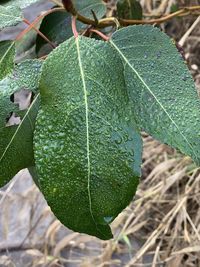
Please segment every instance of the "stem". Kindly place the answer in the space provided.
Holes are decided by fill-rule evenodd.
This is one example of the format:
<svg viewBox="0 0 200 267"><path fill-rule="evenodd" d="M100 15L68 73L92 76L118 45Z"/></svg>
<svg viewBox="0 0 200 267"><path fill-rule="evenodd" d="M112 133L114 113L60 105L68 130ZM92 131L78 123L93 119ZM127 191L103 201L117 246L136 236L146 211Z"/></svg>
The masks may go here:
<svg viewBox="0 0 200 267"><path fill-rule="evenodd" d="M23 19L23 22L27 24L28 26L29 24L29 27L37 32L44 40L50 44L52 48L56 48L56 47L44 34L33 25L26 19Z"/></svg>
<svg viewBox="0 0 200 267"><path fill-rule="evenodd" d="M45 60L48 56L49 55L45 55L39 58L41 60Z"/></svg>
<svg viewBox="0 0 200 267"><path fill-rule="evenodd" d="M121 26L125 26L139 24L159 24L169 20L175 17L180 16L184 16L189 15L195 12L196 11L200 11L200 6L193 6L191 7L186 7L177 11L173 13L160 18L153 19L149 20L136 20L118 19L119 22ZM102 28L110 26L114 26L116 23L116 18L112 17L102 19L98 21L98 25L96 25L96 21L83 16L76 11L74 11L74 6L73 9L73 15L75 13L77 17L77 20L81 21L82 23L94 26L98 26L98 28ZM68 8L68 10L67 11L71 13Z"/></svg>
<svg viewBox="0 0 200 267"><path fill-rule="evenodd" d="M192 7L186 7L177 11L173 13L160 18L148 20L127 20L123 19L119 20L120 24L124 26L127 26L133 24L159 24L167 21L175 17L180 16L186 16L191 14L195 11L196 11L200 10L200 6L194 6Z"/></svg>
<svg viewBox="0 0 200 267"><path fill-rule="evenodd" d="M46 16L52 13L59 11L64 12L66 8L66 10L77 17L75 18L85 24L95 26L99 28L104 28L110 26L114 26L119 23L120 26L125 26L139 24L159 24L167 21L175 17L180 16L186 16L194 13L198 11L200 11L200 5L196 6L186 7L179 10L173 13L160 18L158 18L147 20L134 20L118 19L114 17L110 17L99 20L97 25L97 21L95 20L90 19L84 16L83 16L76 11L71 1L72 0L63 0L63 4L65 1L65 9L64 7L60 7L51 9L37 17L32 23L30 23L25 19L24 18L24 22L29 25L29 27L27 28L18 35L16 39L17 40L21 39L22 37L32 29L36 30L35 25ZM40 34L47 42L52 44L48 39L47 37L41 35L41 31ZM58 2L55 0L51 0L56 3Z"/></svg>
<svg viewBox="0 0 200 267"><path fill-rule="evenodd" d="M91 29L90 32L93 32L100 36L103 40L108 41L109 41L109 37L104 34L101 32L95 29Z"/></svg>
<svg viewBox="0 0 200 267"><path fill-rule="evenodd" d="M94 20L96 23L97 26L98 24L98 19L94 11L92 10L91 10Z"/></svg>
<svg viewBox="0 0 200 267"><path fill-rule="evenodd" d="M74 15L72 18L72 31L74 35L75 39L78 38L79 35L76 27L76 18Z"/></svg>
<svg viewBox="0 0 200 267"><path fill-rule="evenodd" d="M77 12L73 4L72 0L62 0L63 5L66 10L74 16L76 16Z"/></svg>

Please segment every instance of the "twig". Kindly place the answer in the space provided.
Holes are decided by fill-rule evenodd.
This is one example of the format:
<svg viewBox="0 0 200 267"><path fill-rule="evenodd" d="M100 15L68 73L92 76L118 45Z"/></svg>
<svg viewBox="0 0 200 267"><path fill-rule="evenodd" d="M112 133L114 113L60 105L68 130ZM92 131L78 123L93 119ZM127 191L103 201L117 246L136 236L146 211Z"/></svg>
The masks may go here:
<svg viewBox="0 0 200 267"><path fill-rule="evenodd" d="M93 27L104 28L110 26L114 26L118 25L124 26L142 24L159 24L178 16L185 16L193 13L197 11L200 11L200 6L196 6L188 7L183 8L178 11L163 17L154 19L146 20L134 20L118 19L114 17L110 17L99 20L98 21L98 25L96 20L93 20L84 16L83 16L77 12L74 6L71 1L72 0L63 0L63 3L64 7L60 7L51 9L37 17L32 23L28 24L29 22L25 19L24 18L24 22L29 25L29 27L23 31L17 36L16 40L20 39L27 33L32 29L39 31L35 27L36 24L46 16L50 14L55 12L60 11L62 12L66 10L74 16L76 16L76 19L85 24L95 26ZM37 32L52 46L55 47L50 40L40 32L41 33ZM52 1L55 2L55 0Z"/></svg>
<svg viewBox="0 0 200 267"><path fill-rule="evenodd" d="M168 15L164 16L160 18L148 20L131 20L119 19L120 24L124 26L126 26L134 24L159 24L167 21L178 16L186 16L191 14L196 11L200 10L200 6L194 6L192 7L186 7L178 11Z"/></svg>
<svg viewBox="0 0 200 267"><path fill-rule="evenodd" d="M104 41L109 41L109 37L104 34L103 33L99 31L94 29L90 29L90 32L93 32L100 36Z"/></svg>
<svg viewBox="0 0 200 267"><path fill-rule="evenodd" d="M64 7L60 4L61 7L56 8L49 10L38 17L31 23L25 19L23 20L27 25L28 23L29 27L23 31L17 36L16 40L20 39L27 33L32 29L36 30L40 36L46 40L53 48L55 47L49 39L40 32L39 34L39 30L35 28L35 25L42 19L46 16L52 13L59 11L65 11L65 9L74 16L76 16L76 19L87 25L98 26L98 28L104 28L110 26L115 26L116 24L116 19L120 26L125 26L137 24L157 24L162 23L171 19L178 16L185 16L200 10L200 6L196 6L188 7L183 8L178 11L163 17L154 19L146 20L134 20L118 19L114 17L110 17L99 20L98 21L98 25L96 20L93 20L79 14L76 10L71 0L63 0L63 3ZM51 0L54 2L58 4L59 3L55 0Z"/></svg>
<svg viewBox="0 0 200 267"><path fill-rule="evenodd" d="M26 19L23 19L24 24L25 23L35 31L39 34L37 35L40 35L45 41L49 43L52 48L56 48L56 47L44 34L33 25Z"/></svg>
<svg viewBox="0 0 200 267"><path fill-rule="evenodd" d="M98 24L98 19L94 11L92 9L91 12L96 23L97 26Z"/></svg>
<svg viewBox="0 0 200 267"><path fill-rule="evenodd" d="M44 60L49 56L47 55L43 55L45 56L42 56L38 59L42 60Z"/></svg>
<svg viewBox="0 0 200 267"><path fill-rule="evenodd" d="M171 14L164 16L163 17L149 20L130 20L119 18L118 20L121 26L125 26L137 24L159 24L167 21L175 17L180 16L184 16L189 15L197 11L200 11L200 6L194 6L190 7L186 7L179 10ZM98 28L102 28L115 25L115 22L116 18L110 17L102 19L98 21L98 25L96 25L96 21L83 16L76 11L75 8L71 2L72 1L67 1L67 5L65 4L64 6L67 11L73 15L76 15L77 19L78 20L85 24L96 26L98 26ZM63 3L64 5L64 0Z"/></svg>
<svg viewBox="0 0 200 267"><path fill-rule="evenodd" d="M78 34L79 36L76 26L76 18L74 15L72 18L72 31L75 38L75 39L78 38Z"/></svg>
<svg viewBox="0 0 200 267"><path fill-rule="evenodd" d="M66 10L74 16L76 16L78 12L77 11L75 8L74 4L73 3L71 0L62 0L63 5Z"/></svg>
<svg viewBox="0 0 200 267"><path fill-rule="evenodd" d="M16 175L15 177L11 182L5 192L3 192L3 195L1 199L0 200L0 208L1 206L8 195L11 190L15 184L17 180L17 179Z"/></svg>
<svg viewBox="0 0 200 267"><path fill-rule="evenodd" d="M184 35L182 37L179 42L179 45L182 46L183 46L186 40L192 32L197 25L198 24L200 23L200 15L194 22Z"/></svg>
<svg viewBox="0 0 200 267"><path fill-rule="evenodd" d="M7 246L3 244L1 245L0 246L0 251L1 253L5 253L9 251L10 252L18 252L18 253L22 251L30 250L35 249L41 249L41 248L43 244L43 243L41 240L40 243L34 244L34 248L32 244L26 244L22 247L21 248L20 244L14 244L14 243L7 245ZM5 266L4 264L3 266Z"/></svg>

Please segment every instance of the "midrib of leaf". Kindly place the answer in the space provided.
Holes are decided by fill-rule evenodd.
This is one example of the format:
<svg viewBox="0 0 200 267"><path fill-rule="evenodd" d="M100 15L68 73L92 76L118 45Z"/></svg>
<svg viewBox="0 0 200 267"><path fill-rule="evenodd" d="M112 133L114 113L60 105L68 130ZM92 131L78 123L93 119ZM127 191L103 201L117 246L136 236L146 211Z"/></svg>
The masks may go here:
<svg viewBox="0 0 200 267"><path fill-rule="evenodd" d="M87 90L86 85L84 72L82 62L80 51L79 38L80 37L76 38L76 43L77 49L78 59L80 70L83 87L84 96L85 108L86 127L86 137L87 155L88 173L88 178L87 185L89 201L90 211L92 218L95 224L96 224L92 211L92 205L90 187L91 172L90 161L90 150L89 131L89 112L88 107Z"/></svg>
<svg viewBox="0 0 200 267"><path fill-rule="evenodd" d="M1 64L7 55L14 44L14 41L8 48L4 54L0 61L0 65Z"/></svg>
<svg viewBox="0 0 200 267"><path fill-rule="evenodd" d="M23 123L28 116L29 119L29 114L30 110L35 103L39 96L39 94L38 94L33 101L28 109L21 122L16 129L16 130L11 139L9 143L5 149L3 154L2 155L0 159L0 164L2 160L5 156L12 143L20 129L23 124ZM11 125L10 127L12 127ZM30 122L30 119L29 120ZM32 124L31 125L32 127Z"/></svg>
<svg viewBox="0 0 200 267"><path fill-rule="evenodd" d="M156 96L152 91L150 88L142 78L135 68L132 66L127 58L115 44L111 39L110 42L112 45L117 51L132 70L135 73L142 83L147 89L154 98L156 102L160 105L161 109L163 109L163 110L171 121L175 126L176 127L183 138L187 143L193 152L197 160L198 158L192 146L185 136L179 128L175 121L173 119L162 104Z"/></svg>

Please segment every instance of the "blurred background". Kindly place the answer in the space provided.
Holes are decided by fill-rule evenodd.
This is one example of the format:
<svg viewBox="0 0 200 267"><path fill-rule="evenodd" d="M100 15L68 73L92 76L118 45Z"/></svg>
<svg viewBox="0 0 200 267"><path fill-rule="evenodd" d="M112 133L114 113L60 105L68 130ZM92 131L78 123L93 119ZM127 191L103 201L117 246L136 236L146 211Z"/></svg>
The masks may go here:
<svg viewBox="0 0 200 267"><path fill-rule="evenodd" d="M114 240L104 241L82 234L75 233L62 226L51 212L42 195L34 184L28 170L23 170L17 174L9 184L0 190L0 267L105 267L123 266L128 267L200 267L200 171L189 158L182 155L167 146L160 143L143 133L144 146L142 176L134 201L119 215L112 225ZM163 30L183 47L185 59L196 83L196 87L200 92L200 16L196 15L176 18L160 25ZM174 8L183 6L200 5L200 1L176 0L143 0L139 1L143 8L144 17L150 18L169 14ZM25 16L31 21L39 14L53 5L49 1L43 1L24 10ZM21 24L15 28L10 28L0 32L0 40L7 39L14 39L25 26ZM115 1L107 1L109 15L115 12Z"/></svg>

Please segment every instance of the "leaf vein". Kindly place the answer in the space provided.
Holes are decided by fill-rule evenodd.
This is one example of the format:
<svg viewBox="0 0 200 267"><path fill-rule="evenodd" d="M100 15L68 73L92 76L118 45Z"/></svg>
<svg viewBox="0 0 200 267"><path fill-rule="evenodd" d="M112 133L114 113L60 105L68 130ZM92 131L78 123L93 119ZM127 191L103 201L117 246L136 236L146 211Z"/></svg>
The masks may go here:
<svg viewBox="0 0 200 267"><path fill-rule="evenodd" d="M110 41L111 45L115 48L118 53L119 53L126 63L137 76L144 86L145 87L146 87L149 92L153 97L157 103L158 103L161 108L166 114L167 116L170 120L175 126L179 132L180 134L192 150L193 151L196 158L198 158L192 146L188 140L179 128L175 121L173 119L167 111L163 105L156 96L153 92L140 75L136 69L132 66L127 58L120 50L111 39Z"/></svg>
<svg viewBox="0 0 200 267"><path fill-rule="evenodd" d="M39 97L39 93L35 98L32 103L28 109L21 122L16 129L16 130L7 146L6 147L0 159L0 164L1 162L2 161L4 157L11 145L13 141L20 129L23 124L24 120L25 122L26 117L30 116L29 115L29 112L32 107L38 98Z"/></svg>
<svg viewBox="0 0 200 267"><path fill-rule="evenodd" d="M88 174L87 188L88 192L89 201L89 205L91 216L95 224L96 224L93 214L92 209L92 205L90 187L91 172L90 159L90 149L89 130L89 112L88 107L87 90L86 85L85 76L83 68L81 56L80 51L79 38L76 38L77 51L81 77L83 86L84 97L85 105L85 110L86 128L86 138L87 156Z"/></svg>

